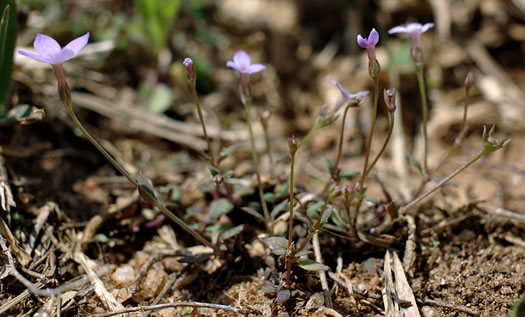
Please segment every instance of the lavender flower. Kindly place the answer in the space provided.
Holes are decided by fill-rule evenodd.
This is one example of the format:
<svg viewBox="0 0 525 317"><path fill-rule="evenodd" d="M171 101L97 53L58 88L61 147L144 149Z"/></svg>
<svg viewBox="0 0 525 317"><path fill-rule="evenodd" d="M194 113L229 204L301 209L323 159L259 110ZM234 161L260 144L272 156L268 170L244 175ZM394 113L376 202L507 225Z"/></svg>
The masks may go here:
<svg viewBox="0 0 525 317"><path fill-rule="evenodd" d="M185 58L183 62L183 64L185 68L185 73L188 85L190 85L190 88L195 87L196 83L196 74L192 59L190 58Z"/></svg>
<svg viewBox="0 0 525 317"><path fill-rule="evenodd" d="M390 34L400 33L417 34L421 34L427 31L435 25L432 23L427 23L423 25L419 23L410 23L405 26L397 26L392 28L387 32Z"/></svg>
<svg viewBox="0 0 525 317"><path fill-rule="evenodd" d="M266 66L259 64L252 64L250 56L243 50L238 50L240 51L236 52L233 58L233 61L227 61L226 66L234 69L238 71L242 74L248 74L248 75L256 73L266 69Z"/></svg>
<svg viewBox="0 0 525 317"><path fill-rule="evenodd" d="M70 42L62 49L56 40L46 35L41 34L37 34L36 38L33 44L37 54L21 50L17 51L21 54L31 58L37 61L54 65L61 64L76 56L87 44L90 35L89 32L77 38Z"/></svg>
<svg viewBox="0 0 525 317"><path fill-rule="evenodd" d="M377 44L379 40L379 33L373 28L370 33L368 37L369 38L364 38L360 35L362 34L357 35L357 42L359 46L366 49L367 51L368 57L370 62L372 63L376 61L375 47Z"/></svg>
<svg viewBox="0 0 525 317"><path fill-rule="evenodd" d="M376 46L379 40L379 33L373 28L370 33L368 37L369 38L363 38L360 33L357 37L357 41L360 47L365 48L369 47L370 46Z"/></svg>
<svg viewBox="0 0 525 317"><path fill-rule="evenodd" d="M411 54L412 58L415 63L422 63L423 55L420 43L421 34L427 31L435 25L432 23L427 23L423 25L419 23L410 23L405 26L398 26L391 28L388 32L389 34L402 33L406 33L410 35L411 43Z"/></svg>
<svg viewBox="0 0 525 317"><path fill-rule="evenodd" d="M357 92L356 94L350 94L344 89L340 83L334 80L330 80L330 82L338 88L341 92L345 100L359 101L364 97L368 95L369 91L366 90Z"/></svg>

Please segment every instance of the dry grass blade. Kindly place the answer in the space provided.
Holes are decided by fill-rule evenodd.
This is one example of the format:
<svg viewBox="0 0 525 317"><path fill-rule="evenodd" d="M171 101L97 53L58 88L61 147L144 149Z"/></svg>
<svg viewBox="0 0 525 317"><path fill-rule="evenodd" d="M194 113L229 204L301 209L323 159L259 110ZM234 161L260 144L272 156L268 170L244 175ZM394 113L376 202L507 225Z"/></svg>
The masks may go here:
<svg viewBox="0 0 525 317"><path fill-rule="evenodd" d="M395 277L395 287L397 296L399 300L410 303L410 307L405 307L402 305L400 305L400 311L402 316L409 317L420 317L415 297L411 288L408 282L404 271L403 266L396 252L393 252L393 270Z"/></svg>
<svg viewBox="0 0 525 317"><path fill-rule="evenodd" d="M385 255L384 272L384 280L385 286L383 294L383 298L385 306L385 316L389 317L420 317L416 301L411 288L406 278L402 264L396 252L393 253L393 262L389 251L387 251Z"/></svg>
<svg viewBox="0 0 525 317"><path fill-rule="evenodd" d="M105 305L110 311L119 311L124 309L124 306L118 302L115 298L110 292L106 290L102 281L97 275L94 270L97 265L94 261L90 259L84 254L79 252L75 252L73 257L75 261L81 265L85 271L90 281L94 288L95 292L99 298Z"/></svg>
<svg viewBox="0 0 525 317"><path fill-rule="evenodd" d="M25 267L31 260L31 258L27 252L20 246L18 241L11 232L9 228L2 218L0 218L0 235L4 237L7 241L13 252L16 258L21 265Z"/></svg>

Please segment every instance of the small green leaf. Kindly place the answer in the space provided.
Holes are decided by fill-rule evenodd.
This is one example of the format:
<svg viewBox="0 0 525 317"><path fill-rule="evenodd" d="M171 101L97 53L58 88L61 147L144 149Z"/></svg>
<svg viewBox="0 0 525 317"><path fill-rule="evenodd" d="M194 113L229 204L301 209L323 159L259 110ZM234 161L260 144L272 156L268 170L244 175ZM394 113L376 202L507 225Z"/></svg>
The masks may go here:
<svg viewBox="0 0 525 317"><path fill-rule="evenodd" d="M418 160L412 155L411 154L407 154L409 160L419 171L421 174L423 171L422 166Z"/></svg>
<svg viewBox="0 0 525 317"><path fill-rule="evenodd" d="M289 203L287 199L285 200L284 200L278 204L272 209L271 214L272 217L276 218L277 215L289 205Z"/></svg>
<svg viewBox="0 0 525 317"><path fill-rule="evenodd" d="M96 235L96 240L101 243L106 243L110 240L109 239L105 234L100 233Z"/></svg>
<svg viewBox="0 0 525 317"><path fill-rule="evenodd" d="M365 195L364 197L363 195L363 200L365 200L375 204L377 203L377 199L371 196Z"/></svg>
<svg viewBox="0 0 525 317"><path fill-rule="evenodd" d="M275 248L277 249L272 249L271 251L274 255L281 256L285 256L287 252L287 249L283 248Z"/></svg>
<svg viewBox="0 0 525 317"><path fill-rule="evenodd" d="M437 183L441 182L444 178L445 177L437 176L433 176L432 179L434 181ZM450 180L448 181L443 185L445 185L457 187L458 185L452 181Z"/></svg>
<svg viewBox="0 0 525 317"><path fill-rule="evenodd" d="M321 271L319 270L329 271L330 269L329 267L323 264L317 262L313 260L305 258L300 258L302 259L297 260L297 264L302 268L309 271Z"/></svg>
<svg viewBox="0 0 525 317"><path fill-rule="evenodd" d="M221 153L221 157L224 158L226 158L230 156L234 153L237 148L237 145L235 144L230 146L229 146L223 149L222 149Z"/></svg>
<svg viewBox="0 0 525 317"><path fill-rule="evenodd" d="M209 207L210 211L210 213L213 219L217 219L221 216L226 214L232 211L234 207L234 206L228 199L223 198L216 200L212 201L212 202Z"/></svg>
<svg viewBox="0 0 525 317"><path fill-rule="evenodd" d="M270 249L278 248L278 247L287 249L288 245L288 239L280 237L266 237L268 238L263 238L262 241L267 244Z"/></svg>
<svg viewBox="0 0 525 317"><path fill-rule="evenodd" d="M233 170L231 170L227 171L226 173L224 173L223 177L224 175L224 182L228 182L231 178L234 172Z"/></svg>
<svg viewBox="0 0 525 317"><path fill-rule="evenodd" d="M169 201L172 202L176 202L180 201L182 194L181 190L179 185L174 183L170 183L172 184L167 185L167 191L169 194Z"/></svg>
<svg viewBox="0 0 525 317"><path fill-rule="evenodd" d="M227 240L238 235L239 234L243 231L244 231L245 225L243 224L236 226L225 231L221 234L220 240L222 241Z"/></svg>
<svg viewBox="0 0 525 317"><path fill-rule="evenodd" d="M309 217L316 218L321 209L324 204L324 202L322 201L318 201L314 203L309 205L307 209L307 214Z"/></svg>
<svg viewBox="0 0 525 317"><path fill-rule="evenodd" d="M282 183L280 188L276 194L277 198L277 199L288 196L289 194L289 182L285 182L283 183Z"/></svg>
<svg viewBox="0 0 525 317"><path fill-rule="evenodd" d="M330 159L326 158L325 159L327 167L328 170L331 175L333 173L334 165L332 161Z"/></svg>
<svg viewBox="0 0 525 317"><path fill-rule="evenodd" d="M206 232L210 232L211 233L225 231L231 229L231 226L226 225L222 224L215 224L213 225L207 226L205 229Z"/></svg>
<svg viewBox="0 0 525 317"><path fill-rule="evenodd" d="M152 94L148 97L149 101L148 108L150 112L157 114L163 113L170 108L173 101L173 95L171 89L167 86L163 84L157 84L153 89Z"/></svg>
<svg viewBox="0 0 525 317"><path fill-rule="evenodd" d="M6 113L0 113L0 126L26 125L34 123L42 120L45 116L45 111L39 108L25 104L21 104L16 106L12 108Z"/></svg>
<svg viewBox="0 0 525 317"><path fill-rule="evenodd" d="M212 176L213 177L214 177L219 174L220 174L220 170L214 167L210 166L208 167L210 172Z"/></svg>
<svg viewBox="0 0 525 317"><path fill-rule="evenodd" d="M252 208L248 207L242 207L241 210L242 210L258 219L262 221L263 222L265 222L265 218L258 212Z"/></svg>
<svg viewBox="0 0 525 317"><path fill-rule="evenodd" d="M270 203L274 203L276 199L274 194L270 192L266 193L264 195L265 202L266 201Z"/></svg>
<svg viewBox="0 0 525 317"><path fill-rule="evenodd" d="M360 172L356 171L350 171L341 174L340 177L341 180L350 179L360 174Z"/></svg>
<svg viewBox="0 0 525 317"><path fill-rule="evenodd" d="M305 248L301 251L295 254L295 257L301 257L306 256L313 253L312 251Z"/></svg>
<svg viewBox="0 0 525 317"><path fill-rule="evenodd" d="M333 211L333 207L329 206L328 206L326 210L324 212L321 219L320 226L322 227L327 221L330 217Z"/></svg>

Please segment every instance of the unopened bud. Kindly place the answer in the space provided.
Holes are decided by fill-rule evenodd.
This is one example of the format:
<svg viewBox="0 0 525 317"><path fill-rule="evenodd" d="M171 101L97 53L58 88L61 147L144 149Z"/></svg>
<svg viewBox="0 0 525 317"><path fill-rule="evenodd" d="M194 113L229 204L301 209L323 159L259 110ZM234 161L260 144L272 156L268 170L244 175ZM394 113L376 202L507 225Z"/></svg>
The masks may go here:
<svg viewBox="0 0 525 317"><path fill-rule="evenodd" d="M264 110L261 114L261 122L264 128L267 129L268 127L268 123L271 116L271 112L267 110Z"/></svg>
<svg viewBox="0 0 525 317"><path fill-rule="evenodd" d="M296 152L298 147L297 140L295 136L291 136L293 137L288 138L288 141L290 153L292 156L295 155Z"/></svg>
<svg viewBox="0 0 525 317"><path fill-rule="evenodd" d="M374 61L369 61L368 65L368 69L369 75L373 80L377 80L379 77L381 72L381 68L379 63L377 59L372 60Z"/></svg>
<svg viewBox="0 0 525 317"><path fill-rule="evenodd" d="M384 92L384 100L388 110L393 113L396 109L395 101L396 91L394 87L391 91L391 89L385 89Z"/></svg>
<svg viewBox="0 0 525 317"><path fill-rule="evenodd" d="M472 86L473 78L473 74L472 72L468 72L465 78L464 83L465 91L468 96L470 90Z"/></svg>
<svg viewBox="0 0 525 317"><path fill-rule="evenodd" d="M224 176L222 174L218 174L214 176L214 182L216 186L218 186L224 182Z"/></svg>
<svg viewBox="0 0 525 317"><path fill-rule="evenodd" d="M195 86L196 82L196 75L195 68L193 64L193 62L191 58L185 58L183 62L185 69L186 78L188 85L193 86Z"/></svg>

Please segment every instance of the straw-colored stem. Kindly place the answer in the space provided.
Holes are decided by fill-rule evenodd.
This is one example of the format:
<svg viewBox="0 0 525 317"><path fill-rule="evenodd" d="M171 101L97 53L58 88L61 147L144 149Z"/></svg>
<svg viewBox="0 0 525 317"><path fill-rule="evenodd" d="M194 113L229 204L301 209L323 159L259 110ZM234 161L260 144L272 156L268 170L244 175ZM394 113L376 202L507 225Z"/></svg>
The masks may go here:
<svg viewBox="0 0 525 317"><path fill-rule="evenodd" d="M265 219L266 219L265 224L267 231L271 235L273 231L273 220L271 214L270 214L264 197L264 193L261 180L259 169L259 164L257 152L255 145L254 135L252 126L251 111L251 101L248 99L244 99L243 102L246 114L248 128L252 155L252 159L254 164L255 171L257 180L258 192Z"/></svg>
<svg viewBox="0 0 525 317"><path fill-rule="evenodd" d="M428 140L427 129L428 113L428 109L426 91L424 76L423 71L423 63L416 63L416 71L421 100L422 110L423 123L422 127L423 129L424 143L424 149L423 172L424 175L428 174L429 171L428 166Z"/></svg>

